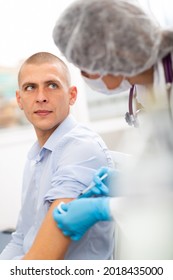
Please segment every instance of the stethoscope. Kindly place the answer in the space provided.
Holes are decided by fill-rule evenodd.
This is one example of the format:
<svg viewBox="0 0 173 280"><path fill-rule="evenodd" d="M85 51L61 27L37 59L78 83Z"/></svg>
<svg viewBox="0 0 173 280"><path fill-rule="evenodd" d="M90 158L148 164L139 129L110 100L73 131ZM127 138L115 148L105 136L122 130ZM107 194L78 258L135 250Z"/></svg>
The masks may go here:
<svg viewBox="0 0 173 280"><path fill-rule="evenodd" d="M173 69L171 55L172 54L168 54L167 56L162 59L166 84L166 88L168 97L168 102L170 118L172 119L171 106L170 102L171 94L171 89L173 82ZM125 118L125 119L129 126L139 127L139 124L137 116L141 109L137 110L134 114L133 107L133 99L135 91L135 85L132 85L132 86L129 93L128 108L129 109L127 113L126 111Z"/></svg>

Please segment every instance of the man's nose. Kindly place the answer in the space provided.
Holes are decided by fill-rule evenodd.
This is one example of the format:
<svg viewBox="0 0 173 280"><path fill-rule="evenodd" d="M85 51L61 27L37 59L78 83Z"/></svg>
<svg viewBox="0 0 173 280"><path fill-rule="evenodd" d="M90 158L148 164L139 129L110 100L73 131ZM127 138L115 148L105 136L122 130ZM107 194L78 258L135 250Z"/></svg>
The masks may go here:
<svg viewBox="0 0 173 280"><path fill-rule="evenodd" d="M43 89L39 89L37 94L37 98L36 101L41 103L42 102L47 102L48 100L47 96Z"/></svg>

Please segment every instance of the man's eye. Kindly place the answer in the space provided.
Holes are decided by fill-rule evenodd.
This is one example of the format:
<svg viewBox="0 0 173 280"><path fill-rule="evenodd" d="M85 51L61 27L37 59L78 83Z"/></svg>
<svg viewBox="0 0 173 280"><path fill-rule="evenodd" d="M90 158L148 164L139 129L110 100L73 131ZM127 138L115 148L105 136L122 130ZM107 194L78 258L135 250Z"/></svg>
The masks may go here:
<svg viewBox="0 0 173 280"><path fill-rule="evenodd" d="M52 83L48 85L49 88L54 89L58 88L57 84L53 83Z"/></svg>
<svg viewBox="0 0 173 280"><path fill-rule="evenodd" d="M25 89L27 91L32 91L34 88L34 86L30 85L28 86L26 86Z"/></svg>

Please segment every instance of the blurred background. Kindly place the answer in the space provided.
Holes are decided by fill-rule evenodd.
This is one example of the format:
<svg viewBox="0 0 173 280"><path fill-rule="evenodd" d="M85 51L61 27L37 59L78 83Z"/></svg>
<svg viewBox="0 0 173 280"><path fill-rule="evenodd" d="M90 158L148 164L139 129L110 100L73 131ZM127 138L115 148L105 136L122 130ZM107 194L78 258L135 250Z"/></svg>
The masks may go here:
<svg viewBox="0 0 173 280"><path fill-rule="evenodd" d="M63 11L73 0L65 0L61 1L55 0L47 1L49 0L5 0L0 0L0 36L1 40L0 47L0 231L7 230L14 230L16 225L17 218L20 208L21 187L22 183L22 176L26 155L35 138L34 130L26 120L22 112L18 109L15 98L15 91L18 87L17 82L17 75L19 67L25 59L36 52L45 51L50 52L58 56L66 62L70 69L73 83L77 86L79 92L77 101L72 111L77 120L85 123L100 134L110 149L127 153L130 151L123 144L124 135L130 135L134 129L127 125L124 119L124 115L128 109L128 93L126 92L120 95L108 97L94 92L84 84L78 70L72 65L68 63L55 46L52 37L52 31L56 21L59 16ZM164 0L164 4L155 0L140 0L141 5L164 27L168 27L173 28L173 20L172 11L173 5L172 0Z"/></svg>

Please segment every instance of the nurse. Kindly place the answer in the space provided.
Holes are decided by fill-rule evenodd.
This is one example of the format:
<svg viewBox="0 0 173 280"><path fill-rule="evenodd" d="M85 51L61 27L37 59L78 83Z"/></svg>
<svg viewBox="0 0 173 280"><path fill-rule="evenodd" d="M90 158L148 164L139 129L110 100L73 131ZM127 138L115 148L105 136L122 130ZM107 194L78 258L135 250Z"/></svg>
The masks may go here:
<svg viewBox="0 0 173 280"><path fill-rule="evenodd" d="M58 20L54 28L53 34L53 38L56 45L67 59L81 70L81 74L85 81L92 89L105 94L116 94L129 89L129 111L126 113L125 118L129 125L138 126L137 112L133 108L133 99L136 98L137 102L140 103L145 112L151 112L156 108L160 107L164 108L164 121L163 126L167 123L172 125L173 95L173 70L172 66L173 54L173 30L164 30L152 19L136 4L131 1L125 0L87 0L89 1L78 0L68 7ZM54 219L65 235L69 235L72 239L76 240L80 239L91 226L97 222L103 220L106 216L108 221L111 219L117 220L120 208L127 204L127 197L120 202L120 198L114 197L93 198L91 197L76 200L62 206L66 213L61 215L58 210L54 210ZM104 181L99 180L100 176L111 171L103 169L99 170L94 179L96 186L87 196L95 194L106 194L110 191L109 185ZM106 185L109 187L105 193Z"/></svg>

